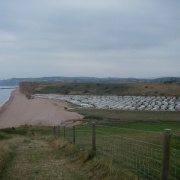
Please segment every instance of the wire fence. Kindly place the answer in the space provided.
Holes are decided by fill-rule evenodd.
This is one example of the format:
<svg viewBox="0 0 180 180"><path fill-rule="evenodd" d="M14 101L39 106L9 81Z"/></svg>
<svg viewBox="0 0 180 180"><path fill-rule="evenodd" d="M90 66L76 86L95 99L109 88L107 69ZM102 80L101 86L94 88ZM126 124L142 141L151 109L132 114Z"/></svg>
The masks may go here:
<svg viewBox="0 0 180 180"><path fill-rule="evenodd" d="M176 179L180 179L180 135L173 134L172 137L172 145L170 159L170 175L169 179L176 180Z"/></svg>
<svg viewBox="0 0 180 180"><path fill-rule="evenodd" d="M100 155L109 156L110 156L114 163L116 163L124 168L128 168L131 171L135 171L144 175L144 177L148 177L152 179L160 175L161 159L161 147L157 145L147 143L143 141L139 141L128 137L117 136L113 136L107 135L105 132L102 136L102 131L98 131L97 140L97 151Z"/></svg>
<svg viewBox="0 0 180 180"><path fill-rule="evenodd" d="M96 125L96 127L90 126L70 127L63 127L55 128L56 134L67 139L70 143L74 143L79 149L84 150L96 150L96 156L107 160L113 163L117 168L125 169L127 173L132 173L137 176L143 179L169 179L176 180L180 179L180 136L171 134L169 134L169 143L171 139L171 144L169 154L168 149L163 143L168 144L168 139L165 138L164 132L157 132L145 131L130 129Z"/></svg>

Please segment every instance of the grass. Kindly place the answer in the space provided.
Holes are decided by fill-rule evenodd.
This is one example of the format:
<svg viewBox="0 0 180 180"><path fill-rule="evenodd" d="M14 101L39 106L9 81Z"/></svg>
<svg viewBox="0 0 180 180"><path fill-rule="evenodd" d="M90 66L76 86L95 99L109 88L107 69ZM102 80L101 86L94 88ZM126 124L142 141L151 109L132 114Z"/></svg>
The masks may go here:
<svg viewBox="0 0 180 180"><path fill-rule="evenodd" d="M75 108L70 111L78 112L86 117L78 124L85 125L90 125L93 121L98 125L104 126L96 126L96 140L97 148L96 155L92 150L92 127L88 126L76 127L76 145L72 145L72 128L66 128L66 139L56 137L52 137L52 127L37 127L25 125L18 128L9 128L0 130L0 179L4 180L9 179L15 180L34 179L65 179L69 180L98 179L102 179L106 180L113 179L149 179L132 168L133 163L136 159L136 166L142 170L147 162L151 168L159 170L161 165L161 148L163 135L162 134L163 130L167 128L172 130L174 134L172 137L171 147L176 149L177 156L172 160L176 162L178 170L180 167L179 157L180 143L180 111L170 112L138 111L105 110L95 109L91 109ZM146 96L150 95L157 96L180 96L180 85L176 84L150 83L69 83L65 82L47 83L38 83L30 82L21 85L21 90L30 98L30 94L39 93L74 94L97 95L142 95ZM153 176L155 173L152 169L148 170ZM180 178L179 172L177 172L177 178ZM63 131L61 130L61 135L63 138ZM150 156L150 158L144 158L144 156ZM135 155L138 155L138 160Z"/></svg>
<svg viewBox="0 0 180 180"><path fill-rule="evenodd" d="M180 111L168 112L170 111L161 112L163 111L130 111L112 110L92 109L78 108L76 108L69 111L77 112L85 116L84 120L84 124L88 122L94 122L97 124L101 124L122 128L127 128L140 130L149 131L162 131L167 128L172 130L175 134L176 133L180 134Z"/></svg>
<svg viewBox="0 0 180 180"><path fill-rule="evenodd" d="M21 83L21 91L27 95L36 93L45 94L51 93L60 94L70 94L99 95L128 95L159 96L180 96L180 85L175 83L170 84L162 83L98 83L82 82L84 83L76 82L23 82L25 83Z"/></svg>
<svg viewBox="0 0 180 180"><path fill-rule="evenodd" d="M102 126L96 126L97 146L97 157L99 160L104 159L109 160L113 160L113 167L115 166L116 175L119 177L118 171L126 172L126 174L131 174L132 177L129 179L134 179L136 176L141 177L141 175L143 180L147 178L142 176L142 173L138 174L138 171L133 171L132 166L132 160L137 158L133 153L137 154L139 159L138 158L139 164L136 164L140 172L143 167L140 167L145 163L146 167L150 166L155 168L151 170L146 169L146 173L150 173L150 176L158 177L160 173L162 153L158 153L162 150L163 135L164 129L172 129L173 134L171 140L171 148L176 149L175 151L176 157L171 155L172 158L176 158L172 161L176 161L176 167L180 170L180 161L179 157L180 143L180 120L179 118L180 112L171 112L137 111L129 111L111 110L93 109L88 109L78 108L76 109L70 110L85 115L84 122L81 121L81 124L85 125L90 124L94 122L98 125L104 125ZM91 149L92 137L92 127L85 126L80 128L76 127L76 145L80 148L86 150ZM150 158L160 161L157 163L153 161L142 158L139 158L144 154L150 156ZM72 133L69 131L67 131L66 135L68 139L72 139ZM179 178L180 174L177 173L176 177ZM126 166L120 161L126 162ZM172 168L170 174L173 175L173 171ZM111 178L115 178L115 176L111 175ZM160 170L158 174L156 170ZM155 149L157 145L158 149Z"/></svg>
<svg viewBox="0 0 180 180"><path fill-rule="evenodd" d="M1 133L3 137L3 134L2 133L6 134L5 138L6 137L8 136L6 135L28 135L26 134L31 135L29 134L33 135L37 133L44 135L50 135L51 133L51 129L53 128L46 126L48 127L36 126L27 125L23 125L17 128L13 128L15 127L2 129L0 131L0 139L1 137Z"/></svg>
<svg viewBox="0 0 180 180"><path fill-rule="evenodd" d="M46 129L46 127L35 127L21 126L23 127L16 128L16 132L14 133L15 129L10 128L8 129L0 130L0 133L3 133L4 138L0 140L0 179L4 180L9 179L13 180L36 179L65 179L69 180L92 179L102 179L108 171L107 172L108 163L103 164L103 162L98 162L97 158L94 162L94 153L90 151L82 151L77 148L77 146L70 144L64 139L41 134L40 132L33 135L28 133L29 132L29 128L37 130L38 129L43 132L42 129ZM93 168L95 164L97 168ZM8 136L8 138L5 137ZM106 170L106 172L103 171Z"/></svg>
<svg viewBox="0 0 180 180"><path fill-rule="evenodd" d="M56 144L57 149L56 147L55 149L62 155L66 155L64 156L69 159L74 165L76 167L74 172L75 172L79 169L83 170L86 174L87 175L85 179L101 179L108 180L113 178L114 179L134 179L138 178L136 176L131 174L131 175L124 173L124 169L122 170L121 168L121 170L114 166L114 165L110 159L110 161L106 159L97 158L95 152L91 151L92 150L84 151L77 149L77 147L73 145L68 143L68 142L61 138L52 138L51 144ZM80 179L83 177L81 176L77 176L77 173L75 173L75 177L79 177L76 179Z"/></svg>
<svg viewBox="0 0 180 180"><path fill-rule="evenodd" d="M13 153L12 152L11 146L10 148L7 144L1 142L0 145L0 179L1 177L3 172L7 165L7 164L12 156Z"/></svg>
<svg viewBox="0 0 180 180"><path fill-rule="evenodd" d="M122 152L127 154L122 158L120 153L122 147L131 149L131 140L129 140L123 145L117 136L118 135L135 139L142 141L146 141L158 144L163 140L159 133L150 133L136 130L140 128L148 130L153 126L156 127L155 132L157 132L163 127L163 123L155 122L150 123L148 122L139 122L129 122L131 123L121 122L117 123L111 122L110 127L102 126L96 126L97 136L97 150L96 155L91 151L92 145L91 147L92 136L91 134L92 126L76 127L76 146L68 142L64 138L52 137L50 136L52 128L48 127L42 127L22 126L16 129L12 128L1 130L0 131L4 138L0 140L0 142L6 145L4 150L0 149L0 154L2 154L4 165L0 167L1 171L1 179L44 179L56 179L60 178L69 179L125 179L136 179L142 176L129 167L122 165L120 159L127 161L122 159L125 157L129 157L128 151ZM180 149L180 143L179 138L175 139L173 137L173 148ZM147 149L138 149L139 145L134 147L133 151L139 153L145 154ZM66 137L72 140L72 131L67 128ZM112 153L111 148L114 146L118 146L118 150L114 149ZM178 131L179 127L176 121L174 127ZM122 127L134 129L135 130L122 129ZM157 153L151 155L157 159ZM87 146L88 148L83 149L82 146ZM144 163L148 163L145 161L138 160ZM152 162L153 167L157 165ZM164 122L171 125L171 122ZM63 134L62 129L61 131L61 137ZM121 130L117 128L121 126ZM14 154L13 158L10 154ZM103 146L102 152L100 151Z"/></svg>
<svg viewBox="0 0 180 180"><path fill-rule="evenodd" d="M135 121L133 122L142 121L148 122L146 121L155 122L161 121L165 122L176 122L180 121L179 116L180 118L180 111L139 111L133 111L117 110L113 110L95 109L80 108L76 108L69 111L77 112L85 116L85 119L106 120L117 121L115 122L123 121L130 122Z"/></svg>
<svg viewBox="0 0 180 180"><path fill-rule="evenodd" d="M86 172L85 174L82 170L75 167L75 164L72 164L72 158L77 152L77 147L69 144L62 139L58 143L59 139L50 137L46 135L41 134L41 138L39 138L39 134L35 134L33 138L27 133L26 135L19 135L11 133L11 139L5 139L0 141L0 179L3 180L12 179L10 180L39 179L47 180L52 179L63 179L72 180L87 179ZM67 153L62 153L62 149L66 152ZM9 155L13 154L13 156Z"/></svg>
<svg viewBox="0 0 180 180"><path fill-rule="evenodd" d="M0 179L4 180L7 179L58 179L62 178L65 179L106 179L147 179L140 174L131 167L132 163L129 159L136 159L133 153L138 154L139 158L138 168L143 168L141 165L148 164L156 169L160 169L161 163L156 163L153 161L141 158L141 155L150 155L151 159L155 159L161 162L161 154L156 149L156 145L162 145L162 133L165 128L172 129L177 136L172 136L171 148L172 147L179 151L180 149L180 133L179 112L126 111L112 110L82 109L79 108L71 110L82 114L86 117L79 124L88 126L77 126L76 129L76 145L72 145L72 128L66 128L66 137L68 141L62 138L54 137L52 139L52 127L37 127L25 125L18 128L9 128L0 130ZM96 122L96 132L97 150L95 155L92 151L92 127L89 126L92 122ZM177 167L180 168L180 163L177 155L176 159ZM156 176L156 172L152 170L150 174ZM63 137L63 132L61 128L61 136ZM179 179L179 175L177 172L177 176ZM121 163L126 161L126 164Z"/></svg>
<svg viewBox="0 0 180 180"><path fill-rule="evenodd" d="M129 179L133 179L137 176L143 179L147 179L147 174L149 174L149 177L152 176L157 178L160 174L161 164L163 135L163 131L146 131L144 130L140 131L136 129L123 128L104 126L96 126L96 146L97 144L96 158L104 163L109 162L113 163L113 169L115 173L111 174L111 179L118 178L122 175L122 171L133 176ZM85 126L80 128L76 127L76 146L83 151L87 151L92 149L92 126ZM176 162L176 167L180 169L180 161L178 153L180 149L180 137L173 135L171 139L171 148L176 149L177 156L172 163ZM72 136L72 130L66 129L66 138L72 142L73 137ZM145 166L146 168L144 175L140 172ZM136 166L137 171L132 168ZM177 174L177 178L179 178L180 174ZM152 167L150 170L148 168L149 166ZM156 124L156 126L160 126L160 124ZM173 171L170 172L173 174ZM121 172L120 174L117 172ZM171 157L174 158L174 156Z"/></svg>

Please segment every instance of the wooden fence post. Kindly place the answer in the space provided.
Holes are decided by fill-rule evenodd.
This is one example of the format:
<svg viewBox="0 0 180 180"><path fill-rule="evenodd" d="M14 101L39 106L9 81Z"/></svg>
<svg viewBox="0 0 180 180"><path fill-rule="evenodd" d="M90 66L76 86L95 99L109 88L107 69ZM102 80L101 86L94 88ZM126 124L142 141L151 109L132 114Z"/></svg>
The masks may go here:
<svg viewBox="0 0 180 180"><path fill-rule="evenodd" d="M65 126L63 126L64 132L64 139L66 135L66 131L65 133L66 129L65 131Z"/></svg>
<svg viewBox="0 0 180 180"><path fill-rule="evenodd" d="M54 136L54 126L52 129L52 136Z"/></svg>
<svg viewBox="0 0 180 180"><path fill-rule="evenodd" d="M168 180L169 174L170 158L170 142L172 133L171 129L166 129L164 130L163 145L162 159L161 174L161 178L159 179L164 180Z"/></svg>
<svg viewBox="0 0 180 180"><path fill-rule="evenodd" d="M95 123L92 123L92 151L96 151L96 132Z"/></svg>
<svg viewBox="0 0 180 180"><path fill-rule="evenodd" d="M75 144L75 126L73 126L73 144Z"/></svg>
<svg viewBox="0 0 180 180"><path fill-rule="evenodd" d="M60 138L60 126L58 126L58 135Z"/></svg>
<svg viewBox="0 0 180 180"><path fill-rule="evenodd" d="M53 135L56 136L56 128L57 127L53 126Z"/></svg>

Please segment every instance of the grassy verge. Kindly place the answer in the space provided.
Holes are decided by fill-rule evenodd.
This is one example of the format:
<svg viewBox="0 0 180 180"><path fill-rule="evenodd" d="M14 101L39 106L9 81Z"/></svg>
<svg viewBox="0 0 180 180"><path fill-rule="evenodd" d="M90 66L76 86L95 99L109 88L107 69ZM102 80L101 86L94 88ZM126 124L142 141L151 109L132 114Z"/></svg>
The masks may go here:
<svg viewBox="0 0 180 180"><path fill-rule="evenodd" d="M8 145L4 143L0 142L0 180L2 176L5 168L6 168L8 163L11 159L13 155L13 151L11 147Z"/></svg>
<svg viewBox="0 0 180 180"><path fill-rule="evenodd" d="M8 129L0 130L0 133L2 133L4 138L0 142L0 179L4 180L7 179L17 180L32 179L65 179L69 180L98 179L107 179L107 175L112 174L111 163L107 162L106 163L93 157L95 154L91 151L82 151L78 149L78 147L68 143L66 140L45 135L41 134L42 130L47 130L47 127L32 127L24 126L14 129ZM37 132L33 135L29 133L29 128ZM37 131L39 128L39 134Z"/></svg>
<svg viewBox="0 0 180 180"><path fill-rule="evenodd" d="M42 126L34 126L28 125L24 125L17 128L13 128L15 127L2 129L0 131L1 132L6 134L6 138L8 134L9 135L22 135L33 134L31 135L38 133L44 135L50 135L51 133L51 129L53 128L46 126L48 127ZM0 137L1 139L1 135L0 133Z"/></svg>
<svg viewBox="0 0 180 180"><path fill-rule="evenodd" d="M65 140L61 138L52 138L50 142L51 146L61 155L65 156L68 160L74 164L74 174L77 179L83 179L81 174L79 173L80 169L84 172L86 173L86 178L89 179L102 179L106 180L113 179L137 179L136 175L135 175L131 173L127 173L125 169L121 169L112 163L112 161L108 159L104 159L97 157L96 158L95 152L94 152L90 150L83 151L76 146L70 144Z"/></svg>

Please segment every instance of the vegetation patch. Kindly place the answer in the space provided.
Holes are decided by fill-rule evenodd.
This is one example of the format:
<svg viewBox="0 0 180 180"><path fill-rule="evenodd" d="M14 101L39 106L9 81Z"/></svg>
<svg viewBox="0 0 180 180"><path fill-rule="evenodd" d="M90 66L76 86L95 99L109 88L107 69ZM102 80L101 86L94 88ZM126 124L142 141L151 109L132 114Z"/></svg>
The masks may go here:
<svg viewBox="0 0 180 180"><path fill-rule="evenodd" d="M14 154L12 147L11 147L7 144L4 142L0 142L0 179L1 179L3 175L6 170L7 167L9 163L12 159Z"/></svg>
<svg viewBox="0 0 180 180"><path fill-rule="evenodd" d="M105 83L81 82L24 82L20 84L21 93L22 92L28 96L26 97L28 97L33 94L37 93L38 94L48 94L52 93L57 94L74 94L79 95L77 94L84 95L82 94L95 95L118 95L123 96L127 95L134 96L132 95L140 96L144 95L149 96L175 96L179 97L180 95L180 88L179 84L175 83L170 84L168 83Z"/></svg>
<svg viewBox="0 0 180 180"><path fill-rule="evenodd" d="M180 115L180 111L134 111L116 110L98 109L79 108L73 108L75 109L71 109L68 111L76 112L85 116L85 120L86 119L92 120L90 119L97 120L106 120L106 123L111 122L109 123L116 122L159 122L177 122L177 124L180 120L179 119ZM97 121L97 123L102 123L102 121Z"/></svg>

